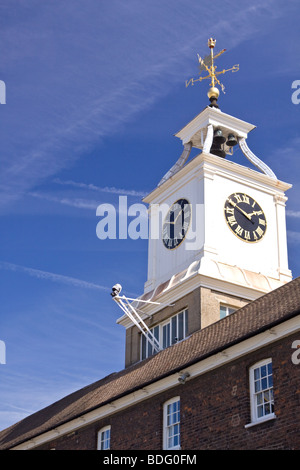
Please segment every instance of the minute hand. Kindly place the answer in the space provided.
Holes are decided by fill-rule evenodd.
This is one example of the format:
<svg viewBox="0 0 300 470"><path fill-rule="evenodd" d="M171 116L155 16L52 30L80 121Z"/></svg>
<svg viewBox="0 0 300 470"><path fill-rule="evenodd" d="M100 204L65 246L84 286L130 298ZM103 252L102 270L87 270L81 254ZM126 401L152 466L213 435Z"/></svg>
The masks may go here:
<svg viewBox="0 0 300 470"><path fill-rule="evenodd" d="M238 210L247 218L252 222L251 217L251 216L238 206L235 202L230 199L229 202L230 204Z"/></svg>
<svg viewBox="0 0 300 470"><path fill-rule="evenodd" d="M174 224L176 224L176 222L180 215L182 214L183 210L182 208L175 219Z"/></svg>

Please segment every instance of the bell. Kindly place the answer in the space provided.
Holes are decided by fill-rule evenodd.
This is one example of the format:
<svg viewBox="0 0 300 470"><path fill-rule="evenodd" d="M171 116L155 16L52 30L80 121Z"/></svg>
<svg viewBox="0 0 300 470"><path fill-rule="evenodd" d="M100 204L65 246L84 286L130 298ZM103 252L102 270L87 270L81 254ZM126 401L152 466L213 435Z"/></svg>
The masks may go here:
<svg viewBox="0 0 300 470"><path fill-rule="evenodd" d="M221 144L213 143L211 147L210 152L211 153L222 158L225 158L226 154L224 150L221 148Z"/></svg>
<svg viewBox="0 0 300 470"><path fill-rule="evenodd" d="M223 144L225 141L226 140L225 137L224 137L221 129L217 129L214 131L214 135L213 142L217 144Z"/></svg>
<svg viewBox="0 0 300 470"><path fill-rule="evenodd" d="M226 143L227 146L232 147L236 145L237 145L237 141L236 137L232 134L229 134L228 137L228 139Z"/></svg>

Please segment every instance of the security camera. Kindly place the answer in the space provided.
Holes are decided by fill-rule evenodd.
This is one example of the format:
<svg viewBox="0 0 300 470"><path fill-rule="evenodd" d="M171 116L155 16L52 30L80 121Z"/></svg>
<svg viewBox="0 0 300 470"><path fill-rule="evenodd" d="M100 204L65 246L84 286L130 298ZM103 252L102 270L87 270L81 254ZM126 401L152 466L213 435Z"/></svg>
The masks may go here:
<svg viewBox="0 0 300 470"><path fill-rule="evenodd" d="M179 376L178 380L180 384L185 384L187 378L190 377L190 376L189 372L185 372L183 373Z"/></svg>
<svg viewBox="0 0 300 470"><path fill-rule="evenodd" d="M117 284L112 287L112 289L111 296L114 297L118 296L120 293L122 289L122 286L119 284Z"/></svg>

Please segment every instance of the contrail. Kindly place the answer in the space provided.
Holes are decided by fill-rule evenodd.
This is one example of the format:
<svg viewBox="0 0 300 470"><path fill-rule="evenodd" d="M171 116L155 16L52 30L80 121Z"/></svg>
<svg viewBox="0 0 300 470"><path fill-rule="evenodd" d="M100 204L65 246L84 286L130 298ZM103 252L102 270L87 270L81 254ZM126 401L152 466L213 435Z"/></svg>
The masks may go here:
<svg viewBox="0 0 300 470"><path fill-rule="evenodd" d="M0 261L0 269L12 271L23 272L28 274L33 277L40 279L44 279L73 286L82 288L99 290L104 291L110 291L111 289L105 286L100 285L75 278L63 275L27 267L18 265L11 263Z"/></svg>
<svg viewBox="0 0 300 470"><path fill-rule="evenodd" d="M77 182L71 180L67 180L63 181L58 178L57 178L52 181L57 184L64 185L68 185L79 188L87 189L99 192L104 192L114 194L120 194L139 197L143 197L148 193L146 192L118 188L112 187L100 187L93 184L89 184Z"/></svg>

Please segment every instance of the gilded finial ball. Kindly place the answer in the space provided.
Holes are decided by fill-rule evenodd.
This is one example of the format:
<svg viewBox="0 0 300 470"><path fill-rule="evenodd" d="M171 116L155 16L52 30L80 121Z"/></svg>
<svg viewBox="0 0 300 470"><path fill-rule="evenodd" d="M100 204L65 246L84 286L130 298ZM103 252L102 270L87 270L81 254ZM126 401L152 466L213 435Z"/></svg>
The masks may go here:
<svg viewBox="0 0 300 470"><path fill-rule="evenodd" d="M218 99L219 95L220 92L219 92L218 88L214 87L211 87L208 92L207 95L209 99L214 98Z"/></svg>

